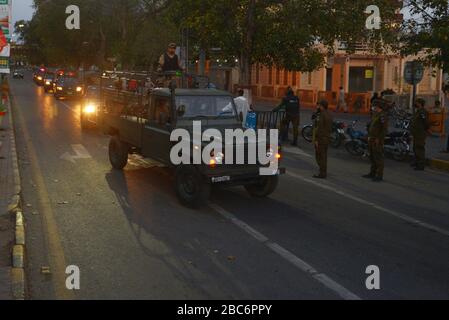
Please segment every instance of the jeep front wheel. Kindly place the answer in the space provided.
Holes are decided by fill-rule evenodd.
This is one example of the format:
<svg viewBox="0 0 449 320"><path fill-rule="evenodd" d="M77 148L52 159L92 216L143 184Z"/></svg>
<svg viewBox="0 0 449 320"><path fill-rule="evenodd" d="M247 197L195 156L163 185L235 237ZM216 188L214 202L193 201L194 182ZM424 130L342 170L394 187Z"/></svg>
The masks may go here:
<svg viewBox="0 0 449 320"><path fill-rule="evenodd" d="M116 136L115 136L111 138L109 145L109 156L110 162L113 168L118 170L122 170L127 164L128 160L128 155L129 149L128 145L124 143Z"/></svg>
<svg viewBox="0 0 449 320"><path fill-rule="evenodd" d="M267 197L273 193L276 189L278 185L279 181L279 177L277 176L267 176L265 177L261 177L257 183L246 185L245 188L250 195L254 197L261 198Z"/></svg>
<svg viewBox="0 0 449 320"><path fill-rule="evenodd" d="M175 181L176 187L176 192L179 199L183 204L193 208L197 208L202 205L206 204L209 198L211 189L210 183L204 180L202 176L195 167L189 166L182 166L177 168Z"/></svg>

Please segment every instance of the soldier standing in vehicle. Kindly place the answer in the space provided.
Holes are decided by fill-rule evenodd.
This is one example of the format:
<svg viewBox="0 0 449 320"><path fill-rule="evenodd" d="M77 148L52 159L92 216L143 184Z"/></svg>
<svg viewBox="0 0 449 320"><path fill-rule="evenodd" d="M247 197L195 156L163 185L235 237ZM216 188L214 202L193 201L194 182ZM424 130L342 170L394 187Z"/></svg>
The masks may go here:
<svg viewBox="0 0 449 320"><path fill-rule="evenodd" d="M300 99L294 93L293 89L290 86L287 90L287 94L282 100L281 104L272 111L277 112L281 110L286 110L286 115L284 119L281 124L281 135L282 141L288 141L288 132L289 124L292 123L293 127L293 132L294 138L292 146L297 146L298 144L299 131L300 117Z"/></svg>
<svg viewBox="0 0 449 320"><path fill-rule="evenodd" d="M425 169L426 155L426 150L425 148L427 136L428 136L430 127L431 127L429 114L425 107L425 101L422 99L417 99L415 105L416 111L413 117L411 125L411 133L413 137L414 141L414 145L415 161L414 165L416 171L422 171Z"/></svg>
<svg viewBox="0 0 449 320"><path fill-rule="evenodd" d="M182 66L181 66L179 57L176 53L176 49L177 47L175 43L171 43L168 47L167 52L162 55L159 60L159 65L158 72L168 72L179 71L183 70Z"/></svg>
<svg viewBox="0 0 449 320"><path fill-rule="evenodd" d="M320 171L318 175L314 175L314 178L321 179L327 179L327 171L328 149L331 137L333 120L332 117L328 111L328 103L326 100L322 100L317 105L318 109L316 115L314 123L313 140L315 146L316 156L316 160Z"/></svg>
<svg viewBox="0 0 449 320"><path fill-rule="evenodd" d="M384 146L385 138L388 132L388 118L384 110L384 105L380 103L375 103L372 107L372 118L371 122L368 127L368 145L370 156L371 166L371 170L368 175L362 176L365 178L371 179L375 182L379 182L383 181L384 169Z"/></svg>

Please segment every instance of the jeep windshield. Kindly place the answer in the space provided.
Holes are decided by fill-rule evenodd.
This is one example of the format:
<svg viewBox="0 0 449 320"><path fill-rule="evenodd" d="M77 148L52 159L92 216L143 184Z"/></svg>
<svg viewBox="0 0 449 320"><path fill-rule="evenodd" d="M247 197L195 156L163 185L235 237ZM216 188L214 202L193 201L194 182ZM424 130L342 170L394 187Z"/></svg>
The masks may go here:
<svg viewBox="0 0 449 320"><path fill-rule="evenodd" d="M215 118L235 118L236 114L234 102L231 96L177 96L176 99L177 114L178 118L183 119L208 118L214 119Z"/></svg>

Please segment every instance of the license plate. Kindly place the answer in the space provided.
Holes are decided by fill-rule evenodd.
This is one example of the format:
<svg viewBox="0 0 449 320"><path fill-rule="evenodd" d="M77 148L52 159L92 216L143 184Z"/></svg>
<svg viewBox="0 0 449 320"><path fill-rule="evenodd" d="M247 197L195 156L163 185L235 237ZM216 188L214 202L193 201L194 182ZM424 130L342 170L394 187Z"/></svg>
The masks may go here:
<svg viewBox="0 0 449 320"><path fill-rule="evenodd" d="M212 179L212 183L215 183L228 182L232 179L231 178L230 176L224 176L222 177L213 177Z"/></svg>

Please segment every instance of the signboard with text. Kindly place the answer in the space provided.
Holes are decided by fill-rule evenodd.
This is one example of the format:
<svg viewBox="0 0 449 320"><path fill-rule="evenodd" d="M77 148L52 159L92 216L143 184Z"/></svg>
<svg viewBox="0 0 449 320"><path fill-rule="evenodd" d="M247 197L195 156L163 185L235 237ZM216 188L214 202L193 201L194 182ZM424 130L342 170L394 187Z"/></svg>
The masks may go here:
<svg viewBox="0 0 449 320"><path fill-rule="evenodd" d="M10 55L10 45L12 33L11 26L11 8L12 0L0 0L0 73L10 73L9 61Z"/></svg>

